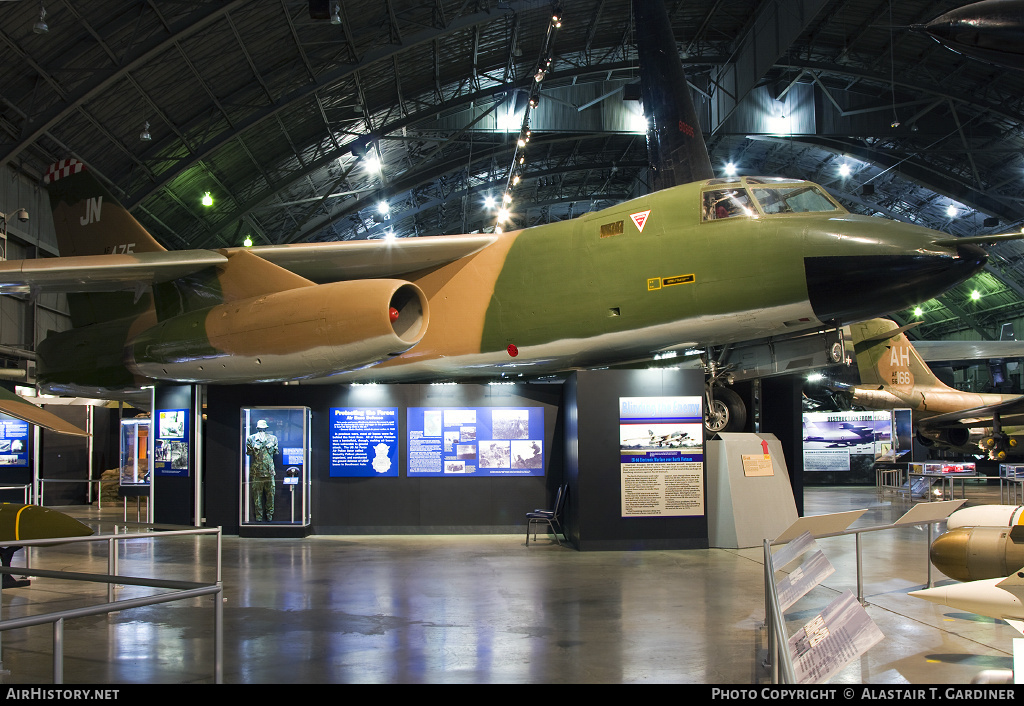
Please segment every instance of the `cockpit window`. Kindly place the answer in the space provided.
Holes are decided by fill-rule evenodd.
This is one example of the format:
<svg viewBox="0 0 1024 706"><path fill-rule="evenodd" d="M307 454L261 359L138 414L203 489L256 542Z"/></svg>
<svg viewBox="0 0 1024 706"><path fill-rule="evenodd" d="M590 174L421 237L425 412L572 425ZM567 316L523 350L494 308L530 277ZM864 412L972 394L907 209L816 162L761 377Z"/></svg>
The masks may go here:
<svg viewBox="0 0 1024 706"><path fill-rule="evenodd" d="M823 192L818 186L804 182L791 185L775 185L768 187L753 187L754 197L760 205L763 212L768 215L783 213L832 212L840 210Z"/></svg>
<svg viewBox="0 0 1024 706"><path fill-rule="evenodd" d="M708 190L703 193L702 220L707 221L742 216L754 216L756 212L750 197L745 189L739 188Z"/></svg>

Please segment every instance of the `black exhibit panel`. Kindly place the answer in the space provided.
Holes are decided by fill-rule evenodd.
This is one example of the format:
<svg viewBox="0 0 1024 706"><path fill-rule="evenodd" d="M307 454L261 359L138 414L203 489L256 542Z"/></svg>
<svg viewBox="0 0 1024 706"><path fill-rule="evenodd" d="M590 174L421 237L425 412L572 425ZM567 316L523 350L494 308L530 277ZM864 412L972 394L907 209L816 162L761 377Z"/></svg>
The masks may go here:
<svg viewBox="0 0 1024 706"><path fill-rule="evenodd" d="M566 481L569 487L565 515L566 538L580 550L684 549L708 547L708 524L705 498L706 474L703 465L703 441L699 418L705 378L700 370L612 370L575 372L566 383ZM622 413L624 400L649 401L652 406L686 397L697 408L698 422L685 425L688 432L685 444L700 461L695 477L685 481L687 495L699 494L699 508L689 510L686 516L673 515L671 508L661 516L623 516L629 511L630 495L636 495L630 484L630 471L622 461L631 443L624 438ZM646 445L655 456L669 458L681 447L673 424L640 424L641 436L649 434ZM657 496L661 491L653 486L662 481L652 473L650 495ZM663 487L669 495L679 493L668 484L680 481L665 478Z"/></svg>
<svg viewBox="0 0 1024 706"><path fill-rule="evenodd" d="M154 444L168 443L163 437L174 438L175 451L183 456L173 464L176 468L163 469L158 465L154 471L153 506L154 522L163 524L194 525L195 505L193 501L195 464L193 452L198 431L191 422L197 388L191 385L162 385L155 388L155 417L156 429L150 432L155 435ZM163 429L171 418L182 431L169 434ZM160 458L159 447L155 453Z"/></svg>
<svg viewBox="0 0 1024 706"><path fill-rule="evenodd" d="M557 384L456 385L400 384L346 385L225 385L208 387L205 429L205 501L207 526L221 526L227 534L238 533L240 525L242 454L242 411L247 408L308 407L311 413L309 471L311 486L311 532L317 534L472 534L525 532L526 513L538 508L550 507L563 477L562 386ZM543 429L536 440L543 453L543 469L534 469L533 475L461 474L458 461L444 462L444 470L433 474L421 472L420 458L413 456L414 470L410 473L410 437L418 437L428 409L440 420L445 411L473 410L488 418L495 409L525 410L530 410L530 420L543 418ZM392 461L363 477L332 475L337 466L338 447L332 447L332 410L349 410L396 409L398 454L396 473ZM468 456L475 442L465 437L451 443L453 451L461 446ZM414 438L412 452L440 458L435 451L421 451ZM466 435L472 434L467 423Z"/></svg>

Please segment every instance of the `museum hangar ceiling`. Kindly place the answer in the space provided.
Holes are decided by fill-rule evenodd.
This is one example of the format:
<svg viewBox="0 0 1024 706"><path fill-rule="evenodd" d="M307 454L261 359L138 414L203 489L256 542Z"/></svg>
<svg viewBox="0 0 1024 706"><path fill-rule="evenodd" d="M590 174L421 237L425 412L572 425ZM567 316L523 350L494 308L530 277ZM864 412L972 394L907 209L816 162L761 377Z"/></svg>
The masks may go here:
<svg viewBox="0 0 1024 706"><path fill-rule="evenodd" d="M84 160L166 247L175 249L340 240L413 237L494 230L496 213L488 197L501 201L529 104L530 135L506 230L569 218L647 193L649 184L634 27L628 0L496 1L446 0L330 0L323 18L313 18L308 0L133 2L106 0L0 1L0 149L5 165L37 183L51 162L71 156ZM1024 227L1024 74L963 56L908 28L967 3L883 0L665 1L717 171L807 178L822 184L851 211L908 221L960 236L1010 232ZM924 306L922 337L996 337L1001 323L1017 317L1024 294L1024 245L1007 242L993 248L987 271ZM915 319L910 311L895 314L904 323ZM553 11L561 14L561 27L552 27Z"/></svg>

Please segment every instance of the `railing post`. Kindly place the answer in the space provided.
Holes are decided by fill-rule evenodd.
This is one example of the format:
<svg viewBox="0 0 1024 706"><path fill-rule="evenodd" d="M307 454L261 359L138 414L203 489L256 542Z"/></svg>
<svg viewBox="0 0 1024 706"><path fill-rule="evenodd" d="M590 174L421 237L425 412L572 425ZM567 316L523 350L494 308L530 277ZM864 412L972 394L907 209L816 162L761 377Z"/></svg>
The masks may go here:
<svg viewBox="0 0 1024 706"><path fill-rule="evenodd" d="M117 555L118 547L115 539L112 538L107 540L108 546L108 576L113 576L117 575ZM107 583L107 602L113 602L114 586L112 583ZM116 535L118 530L115 523L112 533Z"/></svg>
<svg viewBox="0 0 1024 706"><path fill-rule="evenodd" d="M864 604L863 585L862 560L861 533L856 531L855 536L856 570L857 590L857 599L862 605Z"/></svg>
<svg viewBox="0 0 1024 706"><path fill-rule="evenodd" d="M63 684L63 618L59 618L53 624L53 662L54 684Z"/></svg>
<svg viewBox="0 0 1024 706"><path fill-rule="evenodd" d="M213 594L215 603L214 608L215 631L214 642L214 670L215 684L223 684L223 590L220 590Z"/></svg>

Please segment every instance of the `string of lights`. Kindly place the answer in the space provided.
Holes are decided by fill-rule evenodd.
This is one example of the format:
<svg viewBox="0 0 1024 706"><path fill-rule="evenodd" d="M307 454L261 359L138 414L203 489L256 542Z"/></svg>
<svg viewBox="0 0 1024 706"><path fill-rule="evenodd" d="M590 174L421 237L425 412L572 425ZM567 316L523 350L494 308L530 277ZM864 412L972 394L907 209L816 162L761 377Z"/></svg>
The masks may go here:
<svg viewBox="0 0 1024 706"><path fill-rule="evenodd" d="M553 60L553 49L555 37L562 24L562 11L560 3L555 3L552 8L551 19L547 28L545 39L533 72L533 76L528 103L524 113L521 127L514 151L503 192L501 204L498 208L494 232L499 233L503 232L502 225L511 219L512 199L512 191L520 182L525 169L525 151L531 137L530 120L532 110L536 108L540 100L539 94L541 83L551 69Z"/></svg>

